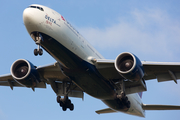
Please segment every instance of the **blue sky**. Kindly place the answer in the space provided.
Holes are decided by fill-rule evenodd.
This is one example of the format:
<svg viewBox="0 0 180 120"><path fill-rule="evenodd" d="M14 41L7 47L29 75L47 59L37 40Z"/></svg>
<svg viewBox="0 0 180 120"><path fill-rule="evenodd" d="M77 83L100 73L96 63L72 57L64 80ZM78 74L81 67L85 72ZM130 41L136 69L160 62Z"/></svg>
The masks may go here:
<svg viewBox="0 0 180 120"><path fill-rule="evenodd" d="M1 5L0 10L0 37L0 53L1 57L0 62L0 74L5 74L10 73L11 64L16 60L22 58L29 60L35 65L40 66L56 62L51 56L46 53L40 57L36 57L33 55L33 51L36 46L34 42L28 34L23 23L22 16L23 10L31 4L35 3L47 6L55 10L64 16L96 49L107 59L115 59L118 54L125 51L132 52L143 61L145 61L180 62L180 7L179 9L180 1L176 0L153 0L149 1L141 0L131 0L127 1L121 0L93 0L89 1L77 0L56 0L52 1L48 0L21 0L17 1L11 0L8 1L0 0ZM30 120L34 119L47 120L51 119L52 120L66 119L91 120L128 119L139 120L144 118L118 113L98 115L94 111L108 107L100 101L85 94L84 102L83 100L75 98L71 98L76 108L73 112L68 111L64 112L62 110L56 102L56 96L50 86L47 86L47 89L36 89L35 92L27 88L16 88L12 91L9 87L0 87L0 120ZM173 82L158 83L157 80L152 80L147 82L148 91L143 93L143 102L146 104L165 104L180 105L180 85ZM180 119L180 111L146 111L146 120L158 120L160 119L167 120L171 119L176 120Z"/></svg>

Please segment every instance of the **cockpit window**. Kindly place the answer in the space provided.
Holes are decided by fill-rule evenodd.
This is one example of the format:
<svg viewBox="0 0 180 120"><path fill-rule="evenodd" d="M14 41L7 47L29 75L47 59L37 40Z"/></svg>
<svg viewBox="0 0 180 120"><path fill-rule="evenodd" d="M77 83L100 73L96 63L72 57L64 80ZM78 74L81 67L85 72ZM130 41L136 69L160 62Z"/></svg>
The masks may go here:
<svg viewBox="0 0 180 120"><path fill-rule="evenodd" d="M37 6L29 6L29 8L34 8L38 9L42 11L43 11L45 10L41 7Z"/></svg>

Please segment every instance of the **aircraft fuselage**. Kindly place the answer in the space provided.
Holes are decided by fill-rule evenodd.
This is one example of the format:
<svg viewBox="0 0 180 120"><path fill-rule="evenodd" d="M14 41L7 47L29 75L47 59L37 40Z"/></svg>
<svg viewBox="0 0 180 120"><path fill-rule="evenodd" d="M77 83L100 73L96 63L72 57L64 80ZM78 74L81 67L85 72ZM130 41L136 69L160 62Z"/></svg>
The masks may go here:
<svg viewBox="0 0 180 120"><path fill-rule="evenodd" d="M73 82L75 84L85 92L90 95L101 100L110 107L115 110L123 112L140 116L144 116L144 112L141 107L142 103L138 94L127 95L131 103L131 107L129 108L124 107L117 105L119 104L115 98L116 94L113 85L100 74L93 63L92 59L102 59L104 58L97 50L93 48L77 30L61 15L55 11L47 7L39 5L31 5L32 7L27 8L24 10L23 17L24 23L28 32L34 41L37 43L36 38L38 34L41 38L41 42L40 43L41 47L45 50L58 62L63 73L70 78ZM40 6L39 7L34 6Z"/></svg>

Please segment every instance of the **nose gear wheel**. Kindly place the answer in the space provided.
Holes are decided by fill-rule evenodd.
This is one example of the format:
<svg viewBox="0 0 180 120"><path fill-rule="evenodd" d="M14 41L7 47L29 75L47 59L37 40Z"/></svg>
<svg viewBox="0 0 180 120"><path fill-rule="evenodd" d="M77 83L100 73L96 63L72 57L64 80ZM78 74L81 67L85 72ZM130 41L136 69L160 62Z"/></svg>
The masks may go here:
<svg viewBox="0 0 180 120"><path fill-rule="evenodd" d="M40 56L43 55L43 50L41 49L34 49L34 54L35 56L40 55Z"/></svg>

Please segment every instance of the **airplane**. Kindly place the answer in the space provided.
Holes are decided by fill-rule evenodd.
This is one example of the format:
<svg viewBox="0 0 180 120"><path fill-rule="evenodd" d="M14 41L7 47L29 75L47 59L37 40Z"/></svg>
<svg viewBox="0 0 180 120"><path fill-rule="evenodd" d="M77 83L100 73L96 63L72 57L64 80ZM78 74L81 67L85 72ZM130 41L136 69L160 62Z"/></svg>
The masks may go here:
<svg viewBox="0 0 180 120"><path fill-rule="evenodd" d="M180 79L180 63L174 62L154 62L140 61L138 57L132 53L128 52L123 52L119 54L115 60L109 60L104 58L81 34L60 14L52 9L42 5L36 4L32 4L23 11L23 21L28 33L37 45L37 47L34 51L34 56L43 55L43 49L52 56L56 61L54 64L38 67L34 65L29 61L25 59L17 59L12 65L10 69L10 74L0 76L0 86L8 86L13 90L14 87L26 87L30 88L34 91L37 88L46 88L46 85L50 85L57 96L57 102L64 112L69 108L72 112L74 109L74 105L69 97L83 98L85 92L86 93L95 98L99 99L109 107L107 108L95 111L98 114L120 112L141 117L145 117L145 110L180 110L180 106L170 105L154 105L144 104L141 99L142 97L142 92L147 91L146 82L147 80L156 79L160 82L173 81L177 84L177 80Z"/></svg>

